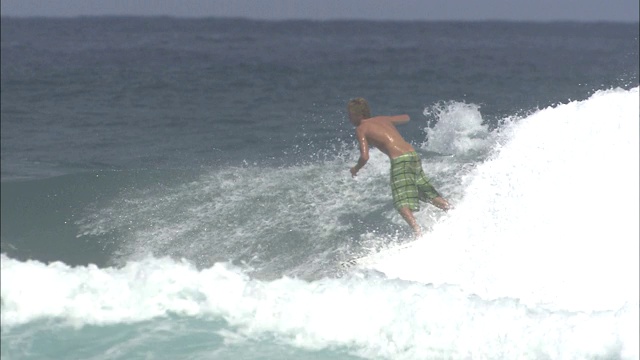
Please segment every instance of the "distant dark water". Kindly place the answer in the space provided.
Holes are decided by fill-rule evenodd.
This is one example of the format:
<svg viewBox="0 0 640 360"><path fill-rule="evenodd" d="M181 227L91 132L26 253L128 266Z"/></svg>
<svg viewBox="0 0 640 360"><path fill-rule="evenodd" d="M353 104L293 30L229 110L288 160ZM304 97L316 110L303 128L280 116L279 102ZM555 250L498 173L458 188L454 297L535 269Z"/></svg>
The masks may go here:
<svg viewBox="0 0 640 360"><path fill-rule="evenodd" d="M191 20L163 18L105 18L63 19L2 19L2 180L41 177L91 169L122 169L191 167L236 163L240 160L297 163L301 158L290 153L296 148L303 158L340 141L350 141L351 130L344 117L344 105L352 96L368 97L375 113L408 113L416 120L408 126L411 140L419 140L423 109L439 102L462 101L481 105L484 120L494 127L505 117L570 99L584 99L596 90L619 86L627 88L638 84L638 30L634 24L533 23L312 22L308 21L269 22L213 19Z"/></svg>

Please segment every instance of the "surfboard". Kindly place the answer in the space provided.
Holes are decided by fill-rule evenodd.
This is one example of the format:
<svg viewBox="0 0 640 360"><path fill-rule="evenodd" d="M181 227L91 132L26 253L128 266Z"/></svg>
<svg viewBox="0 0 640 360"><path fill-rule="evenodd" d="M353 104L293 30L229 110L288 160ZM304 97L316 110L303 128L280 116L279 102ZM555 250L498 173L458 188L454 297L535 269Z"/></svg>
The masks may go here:
<svg viewBox="0 0 640 360"><path fill-rule="evenodd" d="M378 261L389 256L396 254L401 251L414 247L419 241L416 240L405 243L397 245L393 245L378 251L369 254L364 256L360 257L353 258L342 262L340 266L344 268L365 267L370 266L374 264Z"/></svg>

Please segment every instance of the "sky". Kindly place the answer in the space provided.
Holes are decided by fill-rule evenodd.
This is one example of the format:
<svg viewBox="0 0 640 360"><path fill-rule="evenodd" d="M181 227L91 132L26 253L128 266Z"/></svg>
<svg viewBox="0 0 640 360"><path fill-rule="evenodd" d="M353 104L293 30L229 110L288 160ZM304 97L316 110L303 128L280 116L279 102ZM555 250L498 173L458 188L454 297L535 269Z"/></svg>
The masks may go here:
<svg viewBox="0 0 640 360"><path fill-rule="evenodd" d="M550 21L559 20L582 21L610 21L637 22L639 18L639 0L1 0L0 5L1 16L27 17L32 16L63 17L116 15L139 16L210 17L238 17L269 20L300 19L327 20L332 19L405 20L497 20L520 21Z"/></svg>

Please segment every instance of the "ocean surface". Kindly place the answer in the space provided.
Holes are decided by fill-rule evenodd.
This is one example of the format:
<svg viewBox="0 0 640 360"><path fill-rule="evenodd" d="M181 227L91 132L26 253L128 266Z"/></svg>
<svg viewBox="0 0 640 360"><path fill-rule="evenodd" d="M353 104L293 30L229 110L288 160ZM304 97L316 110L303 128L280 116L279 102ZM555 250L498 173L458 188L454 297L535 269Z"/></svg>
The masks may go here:
<svg viewBox="0 0 640 360"><path fill-rule="evenodd" d="M639 359L639 23L577 23L294 21L271 22L236 19L202 19L99 17L59 19L1 18L1 355L3 359L594 359ZM420 153L426 174L455 208L446 214L426 203L416 216L425 234L413 243L410 229L392 207L387 157L375 149L356 179L348 173L360 154L345 109L349 98L367 97L374 115L410 114L411 122L398 128ZM375 257L368 264L345 268L342 262L367 255Z"/></svg>

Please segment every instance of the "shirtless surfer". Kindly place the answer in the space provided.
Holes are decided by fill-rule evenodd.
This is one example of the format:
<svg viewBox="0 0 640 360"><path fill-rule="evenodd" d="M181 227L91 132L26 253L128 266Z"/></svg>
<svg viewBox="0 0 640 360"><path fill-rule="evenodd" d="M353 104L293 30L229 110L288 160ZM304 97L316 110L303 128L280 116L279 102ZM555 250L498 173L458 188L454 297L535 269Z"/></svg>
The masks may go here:
<svg viewBox="0 0 640 360"><path fill-rule="evenodd" d="M349 170L354 178L360 169L366 164L369 158L369 145L376 147L390 158L391 166L391 181L392 195L395 208L412 228L416 237L421 236L421 229L412 213L420 210L419 200L430 203L446 212L450 208L449 204L435 189L429 182L423 171L420 159L412 146L406 142L396 129L395 125L407 123L409 119L409 115L381 116L371 117L370 110L368 103L364 98L356 98L349 101L348 106L349 119L356 128L356 136L359 143L360 157L357 164Z"/></svg>

